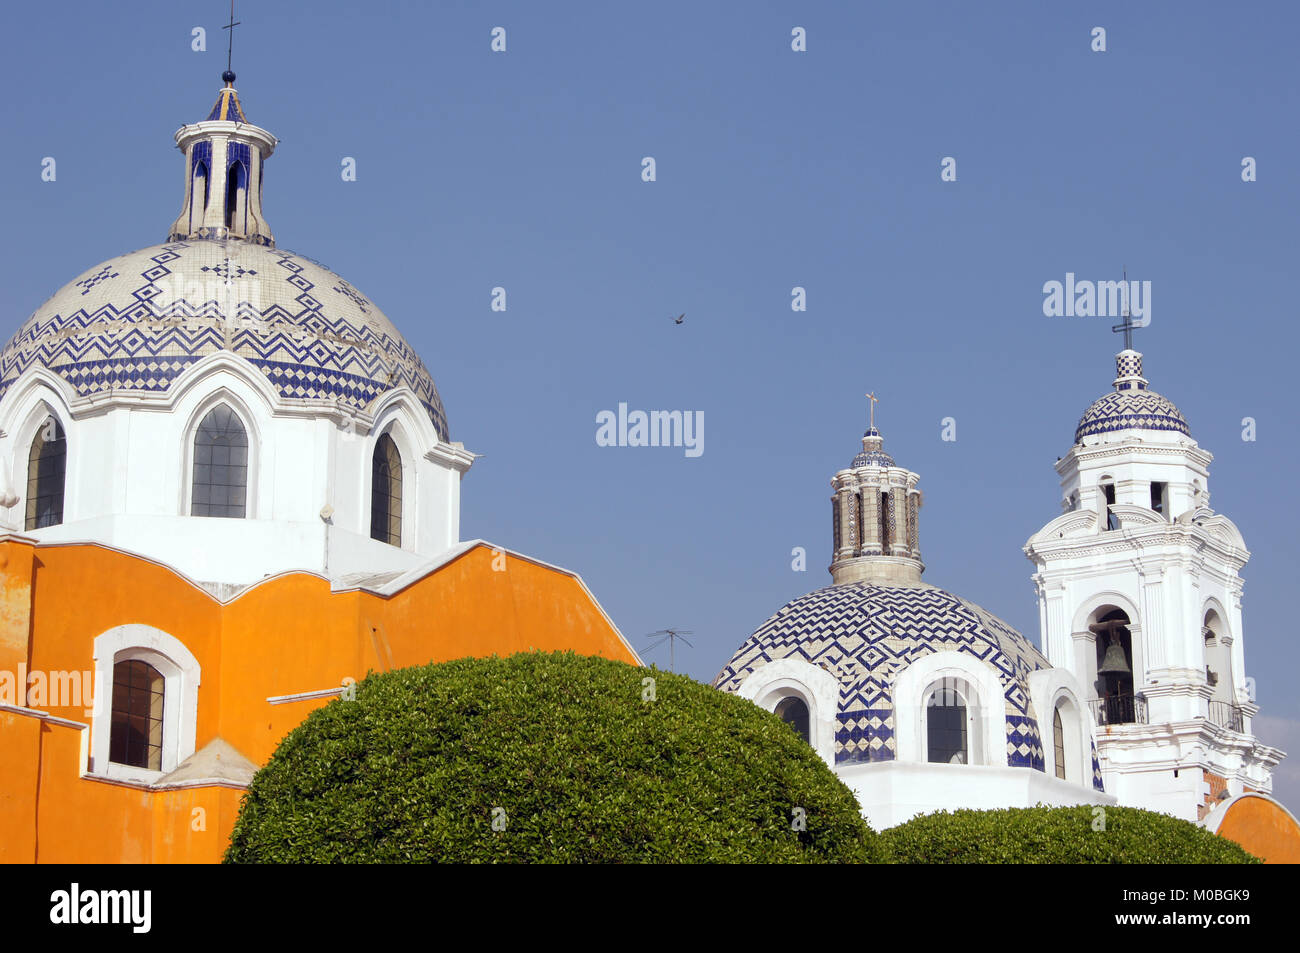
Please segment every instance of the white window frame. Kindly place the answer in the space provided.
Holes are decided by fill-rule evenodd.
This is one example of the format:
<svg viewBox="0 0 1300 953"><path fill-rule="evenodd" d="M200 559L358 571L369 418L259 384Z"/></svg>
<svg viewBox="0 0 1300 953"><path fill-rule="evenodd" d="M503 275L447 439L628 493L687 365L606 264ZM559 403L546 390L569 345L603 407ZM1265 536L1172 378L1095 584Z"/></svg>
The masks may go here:
<svg viewBox="0 0 1300 953"><path fill-rule="evenodd" d="M395 444L401 461L402 498L401 543L396 549L413 552L417 550L418 519L417 451L408 428L404 423L401 405L395 405L371 431L366 437L361 484L363 488L360 531L366 538L382 545L392 545L372 538L370 524L374 493L373 480L373 458L380 438L386 433Z"/></svg>
<svg viewBox="0 0 1300 953"><path fill-rule="evenodd" d="M194 752L197 726L197 706L201 669L197 659L178 639L159 629L144 624L128 624L108 630L94 639L95 693L93 712L90 773L119 780L151 783L173 770ZM110 762L112 712L113 670L117 663L131 660L145 661L156 669L164 679L163 736L160 771Z"/></svg>
<svg viewBox="0 0 1300 953"><path fill-rule="evenodd" d="M771 662L752 672L739 686L736 693L770 712L786 697L797 696L809 707L809 744L831 767L835 764L835 737L840 687L834 675L802 658L788 657Z"/></svg>
<svg viewBox="0 0 1300 953"><path fill-rule="evenodd" d="M921 734L924 747L922 761L929 763L954 763L932 761L929 756L928 716L930 711L929 699L938 691L951 691L959 697L965 711L966 729L966 760L958 764L984 764L983 752L979 750L982 740L977 715L979 707L976 701L978 694L965 679L960 677L947 676L930 683L922 693Z"/></svg>
<svg viewBox="0 0 1300 953"><path fill-rule="evenodd" d="M1052 732L1052 714L1062 706L1062 722L1065 739L1066 776L1063 782L1091 789L1093 783L1092 754L1094 723L1090 711L1083 701L1084 695L1074 674L1063 668L1050 668L1031 672L1028 677L1031 700L1038 719L1043 743L1045 773L1055 781L1061 781L1055 774L1056 765L1054 739Z"/></svg>
<svg viewBox="0 0 1300 953"><path fill-rule="evenodd" d="M998 671L969 653L957 651L942 651L923 656L896 673L892 687L895 718L897 757L900 762L928 763L928 723L924 709L929 695L946 678L963 680L971 693L966 697L968 724L968 763L1003 767L1007 766L1006 704L1003 686Z"/></svg>

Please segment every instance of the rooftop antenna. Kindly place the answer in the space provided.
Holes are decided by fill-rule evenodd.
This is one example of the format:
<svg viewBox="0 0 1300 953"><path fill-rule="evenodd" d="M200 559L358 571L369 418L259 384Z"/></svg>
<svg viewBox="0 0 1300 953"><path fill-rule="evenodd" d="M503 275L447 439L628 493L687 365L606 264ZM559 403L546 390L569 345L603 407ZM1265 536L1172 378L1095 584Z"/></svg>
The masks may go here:
<svg viewBox="0 0 1300 953"><path fill-rule="evenodd" d="M664 641L668 641L670 645L670 671L675 671L675 644L678 639L690 646L694 646L682 636L695 633L691 630L686 630L678 628L668 628L651 634L646 637L653 638L658 637L656 641L646 647L647 652L662 645Z"/></svg>
<svg viewBox="0 0 1300 953"><path fill-rule="evenodd" d="M241 21L234 21L234 0L231 0L230 23L222 27L223 30L229 30L228 39L228 55L227 70L223 73L222 78L228 85L233 83L236 77L232 70L232 61L234 26L241 25Z"/></svg>
<svg viewBox="0 0 1300 953"><path fill-rule="evenodd" d="M1129 307L1129 285L1127 279L1126 266L1123 270L1124 307L1123 322L1112 327L1112 332L1124 332L1124 350L1132 350L1132 331L1144 325L1133 324Z"/></svg>

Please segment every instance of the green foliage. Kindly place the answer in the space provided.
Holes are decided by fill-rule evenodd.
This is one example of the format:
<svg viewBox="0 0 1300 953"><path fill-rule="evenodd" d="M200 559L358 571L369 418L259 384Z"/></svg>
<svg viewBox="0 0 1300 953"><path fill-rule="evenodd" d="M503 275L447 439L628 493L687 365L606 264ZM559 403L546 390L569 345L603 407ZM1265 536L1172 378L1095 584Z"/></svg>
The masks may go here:
<svg viewBox="0 0 1300 953"><path fill-rule="evenodd" d="M283 741L268 764L255 776L244 799L226 856L226 862L864 862L875 860L877 838L862 819L854 797L807 744L777 717L746 701L681 676L569 652L462 660L371 675L358 684L355 701L337 700L314 712ZM654 678L654 701L643 700L645 678ZM806 830L793 830L796 807L806 815ZM493 830L495 808L504 808L504 830Z"/></svg>
<svg viewBox="0 0 1300 953"><path fill-rule="evenodd" d="M1260 862L1236 844L1182 819L1130 807L1104 806L1102 831L1094 806L1048 808L1040 807L982 811L964 810L923 815L879 834L880 847L888 862L928 864L978 863L1034 863L1219 864Z"/></svg>

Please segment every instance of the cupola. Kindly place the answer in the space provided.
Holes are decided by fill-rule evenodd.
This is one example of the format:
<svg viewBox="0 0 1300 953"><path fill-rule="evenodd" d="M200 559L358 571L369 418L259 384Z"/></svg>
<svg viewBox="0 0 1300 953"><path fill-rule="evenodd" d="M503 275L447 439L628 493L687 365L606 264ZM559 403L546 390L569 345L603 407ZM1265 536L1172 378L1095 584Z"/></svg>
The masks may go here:
<svg viewBox="0 0 1300 953"><path fill-rule="evenodd" d="M222 75L225 84L206 120L179 128L175 135L176 144L186 157L186 192L183 210L170 229L168 242L196 239L236 239L273 247L274 237L263 216L261 204L264 160L271 156L278 142L273 134L247 121L234 84L235 74L228 70Z"/></svg>

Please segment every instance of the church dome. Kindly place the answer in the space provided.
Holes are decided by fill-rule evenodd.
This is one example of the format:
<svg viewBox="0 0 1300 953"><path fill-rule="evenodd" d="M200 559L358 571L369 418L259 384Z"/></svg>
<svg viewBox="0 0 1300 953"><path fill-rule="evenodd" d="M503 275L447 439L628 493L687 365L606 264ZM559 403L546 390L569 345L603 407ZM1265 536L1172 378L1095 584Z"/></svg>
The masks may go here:
<svg viewBox="0 0 1300 953"><path fill-rule="evenodd" d="M784 658L797 658L833 674L839 686L834 755L836 764L895 760L897 754L894 688L896 676L915 661L936 652L963 652L995 670L1005 700L1008 765L1045 769L1042 743L1028 685L1028 673L1051 667L1045 657L1015 629L977 605L936 587L885 587L862 582L829 586L790 601L739 647L713 683L718 689L735 692L751 673Z"/></svg>
<svg viewBox="0 0 1300 953"><path fill-rule="evenodd" d="M852 460L851 467L855 468L871 466L891 468L896 466L894 459L882 449L883 439L879 431L873 425L863 434L863 449Z"/></svg>
<svg viewBox="0 0 1300 953"><path fill-rule="evenodd" d="M386 390L406 385L418 396L442 440L448 439L447 417L433 381L421 360L386 316L349 282L317 262L293 252L246 240L187 237L113 258L86 271L56 293L27 320L0 353L0 398L17 377L33 366L43 366L64 379L81 396L114 391L165 392L173 380L206 355L225 350L247 359L284 398L332 406L340 403L361 411Z"/></svg>
<svg viewBox="0 0 1300 953"><path fill-rule="evenodd" d="M1175 432L1190 436L1188 424L1179 410L1169 399L1151 390L1142 374L1142 355L1135 350L1127 349L1117 355L1117 376L1114 382L1115 390L1102 396L1091 404L1080 419L1075 434L1075 444L1085 437L1113 431L1137 429Z"/></svg>

